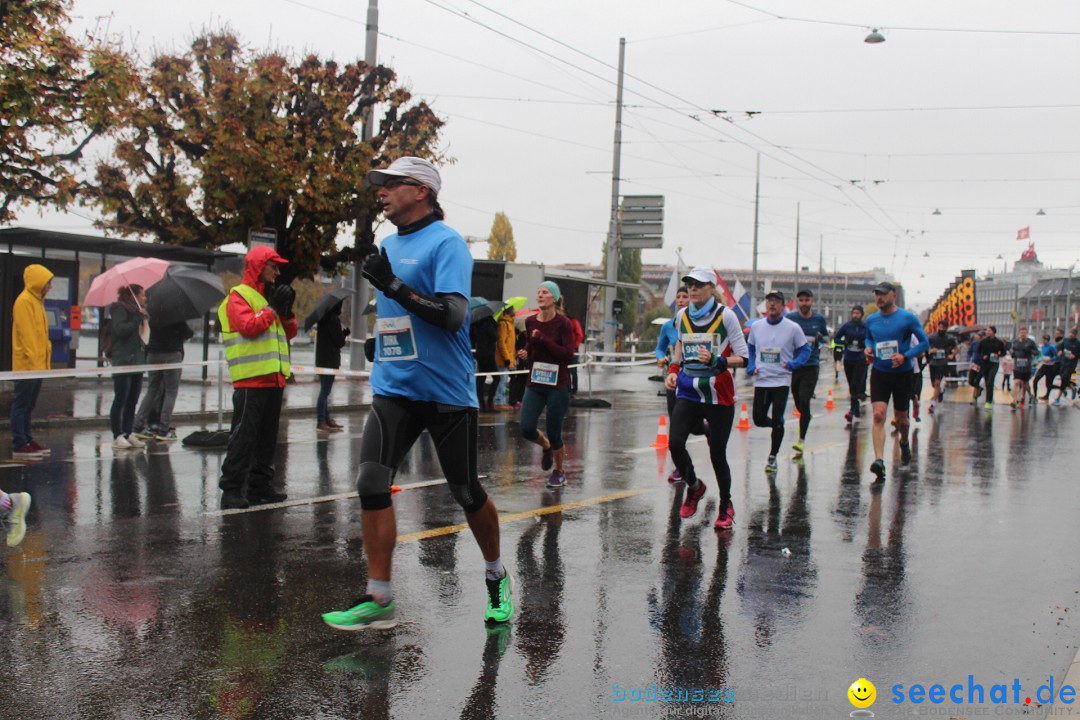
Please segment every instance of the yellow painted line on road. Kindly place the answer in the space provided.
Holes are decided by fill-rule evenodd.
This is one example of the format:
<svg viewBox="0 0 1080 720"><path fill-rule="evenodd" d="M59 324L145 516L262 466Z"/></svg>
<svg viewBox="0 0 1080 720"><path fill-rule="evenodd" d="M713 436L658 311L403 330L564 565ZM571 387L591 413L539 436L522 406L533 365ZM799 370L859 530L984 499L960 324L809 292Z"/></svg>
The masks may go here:
<svg viewBox="0 0 1080 720"><path fill-rule="evenodd" d="M634 489L566 503L538 508L527 511L503 515L499 516L499 523L503 524L533 517L616 501L644 493L647 489ZM461 532L469 527L467 523L458 524L400 535L396 538L398 543L405 543L423 540Z"/></svg>

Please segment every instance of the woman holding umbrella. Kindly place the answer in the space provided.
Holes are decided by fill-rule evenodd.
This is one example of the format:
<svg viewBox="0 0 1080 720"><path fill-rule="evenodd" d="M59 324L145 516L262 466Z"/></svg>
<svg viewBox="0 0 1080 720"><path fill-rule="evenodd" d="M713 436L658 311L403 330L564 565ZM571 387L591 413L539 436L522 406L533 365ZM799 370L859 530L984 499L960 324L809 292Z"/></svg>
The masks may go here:
<svg viewBox="0 0 1080 720"><path fill-rule="evenodd" d="M145 351L141 335L149 317L145 308L146 296L142 285L130 284L121 288L118 294L118 301L109 306L112 343L111 363L115 367L145 364ZM114 397L110 413L110 424L114 439L112 445L116 449L142 448L146 445L132 434L134 417L142 383L142 372L114 373Z"/></svg>
<svg viewBox="0 0 1080 720"><path fill-rule="evenodd" d="M171 426L171 416L177 398L182 372L181 368L164 370L152 370L148 372L147 390L135 416L132 434L138 438L167 442L177 440L176 435ZM193 337L194 333L185 320L167 325L152 325L146 351L148 364L174 364L184 362L184 343Z"/></svg>
<svg viewBox="0 0 1080 720"><path fill-rule="evenodd" d="M347 328L343 328L340 319L343 304L343 300L338 300L317 323L315 365L320 368L339 369L341 364L341 350L346 344L351 331ZM333 374L319 374L320 390L317 401L317 430L324 433L339 431L344 427L330 417L329 406L329 399L335 378Z"/></svg>
<svg viewBox="0 0 1080 720"><path fill-rule="evenodd" d="M186 321L203 317L208 310L217 306L226 296L220 278L205 270L181 265L170 265L161 280L148 287L146 308L151 318L149 341L147 347L147 362L151 364L180 364L184 358L184 344L195 335ZM133 435L139 438L173 442L177 437L170 424L183 370L177 369L153 370L148 373L148 387L134 420Z"/></svg>

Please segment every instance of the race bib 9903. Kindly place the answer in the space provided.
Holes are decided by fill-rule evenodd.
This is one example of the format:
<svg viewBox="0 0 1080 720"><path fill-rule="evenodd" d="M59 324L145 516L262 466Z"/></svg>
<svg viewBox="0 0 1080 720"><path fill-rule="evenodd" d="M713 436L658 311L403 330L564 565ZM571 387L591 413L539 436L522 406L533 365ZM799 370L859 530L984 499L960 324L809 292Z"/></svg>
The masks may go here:
<svg viewBox="0 0 1080 720"><path fill-rule="evenodd" d="M697 361L700 349L704 349L715 355L714 346L716 335L708 333L683 333L680 339L682 343L682 352L684 361Z"/></svg>

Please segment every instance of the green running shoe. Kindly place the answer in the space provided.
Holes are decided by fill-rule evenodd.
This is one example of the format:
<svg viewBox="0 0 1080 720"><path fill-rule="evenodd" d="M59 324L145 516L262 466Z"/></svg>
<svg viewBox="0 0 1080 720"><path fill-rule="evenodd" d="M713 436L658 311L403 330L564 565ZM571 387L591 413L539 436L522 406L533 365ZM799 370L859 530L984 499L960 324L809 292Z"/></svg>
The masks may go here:
<svg viewBox="0 0 1080 720"><path fill-rule="evenodd" d="M339 630L352 631L375 629L389 629L396 626L396 606L392 600L386 605L378 604L371 595L365 595L356 601L355 605L347 610L324 613L322 618L326 624Z"/></svg>
<svg viewBox="0 0 1080 720"><path fill-rule="evenodd" d="M795 452L795 458L801 457L805 449L804 441L801 439L792 445L793 449Z"/></svg>
<svg viewBox="0 0 1080 720"><path fill-rule="evenodd" d="M26 532L26 515L31 505L31 497L29 493L19 492L10 494L12 505L11 509L0 511L0 525L7 525L6 538L6 544L10 547L16 546L22 542Z"/></svg>
<svg viewBox="0 0 1080 720"><path fill-rule="evenodd" d="M504 569L504 576L498 580L485 579L488 593L488 604L485 613L485 622L492 623L506 623L514 616L514 608L512 596L512 589L513 581L509 571Z"/></svg>

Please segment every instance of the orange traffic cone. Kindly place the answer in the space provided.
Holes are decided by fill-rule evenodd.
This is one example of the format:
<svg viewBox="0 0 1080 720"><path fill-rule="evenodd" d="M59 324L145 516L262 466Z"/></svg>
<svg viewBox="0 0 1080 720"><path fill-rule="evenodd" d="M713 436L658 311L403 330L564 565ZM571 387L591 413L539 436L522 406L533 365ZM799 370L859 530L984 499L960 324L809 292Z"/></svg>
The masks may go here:
<svg viewBox="0 0 1080 720"><path fill-rule="evenodd" d="M391 494L395 494L401 492L402 488L401 487L396 485L392 485L391 488Z"/></svg>
<svg viewBox="0 0 1080 720"><path fill-rule="evenodd" d="M650 446L656 448L668 448L668 432L666 415L660 415L658 428L655 442Z"/></svg>
<svg viewBox="0 0 1080 720"><path fill-rule="evenodd" d="M737 427L740 430L749 430L751 427L750 421L748 415L747 403L743 402L741 407L740 418Z"/></svg>
<svg viewBox="0 0 1080 720"><path fill-rule="evenodd" d="M827 401L825 405L825 410L832 410L836 408L833 398L833 394L832 389L828 390Z"/></svg>
<svg viewBox="0 0 1080 720"><path fill-rule="evenodd" d="M801 414L797 407L794 407L793 412L793 417L797 419L801 417Z"/></svg>

